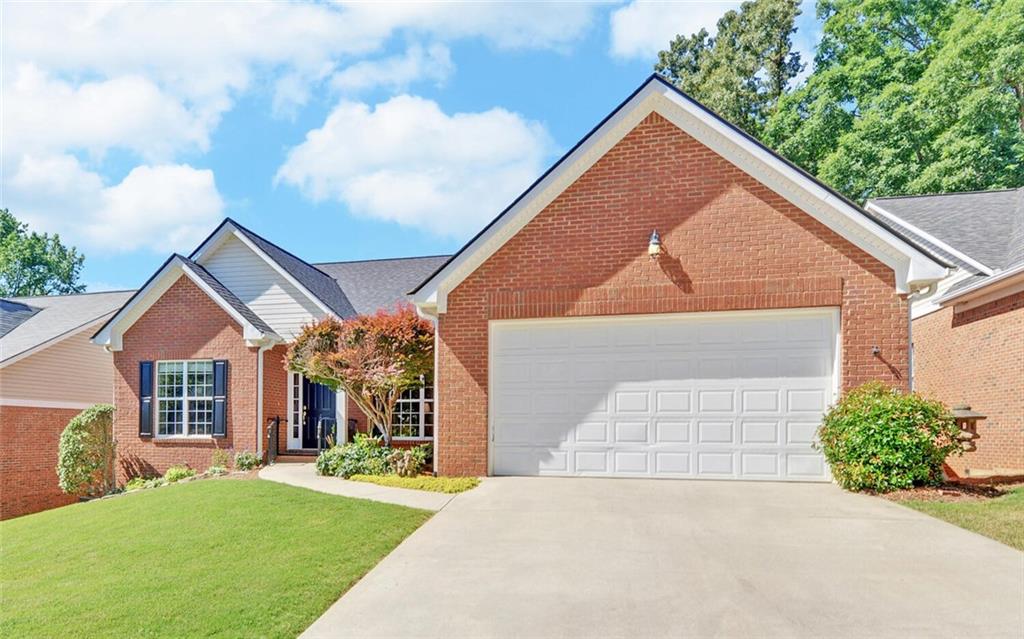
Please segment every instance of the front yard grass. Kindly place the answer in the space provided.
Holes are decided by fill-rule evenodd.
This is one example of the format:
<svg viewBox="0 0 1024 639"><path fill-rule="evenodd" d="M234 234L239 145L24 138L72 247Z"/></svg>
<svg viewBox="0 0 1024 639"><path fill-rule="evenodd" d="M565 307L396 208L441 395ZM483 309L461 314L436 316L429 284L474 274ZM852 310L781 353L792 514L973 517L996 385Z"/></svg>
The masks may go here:
<svg viewBox="0 0 1024 639"><path fill-rule="evenodd" d="M999 541L1020 550L1024 550L1024 485L1008 491L1005 495L989 499L953 501L949 502L910 500L899 502L905 505L932 516Z"/></svg>
<svg viewBox="0 0 1024 639"><path fill-rule="evenodd" d="M402 540L430 517L430 513L405 507L328 495L263 480L211 480L172 486L71 506L0 523L0 637L295 637Z"/></svg>
<svg viewBox="0 0 1024 639"><path fill-rule="evenodd" d="M357 475L349 476L350 480L370 483L385 486L446 493L459 493L472 489L479 485L479 479L475 477L436 477L428 475L424 475L413 477L404 477L396 475Z"/></svg>

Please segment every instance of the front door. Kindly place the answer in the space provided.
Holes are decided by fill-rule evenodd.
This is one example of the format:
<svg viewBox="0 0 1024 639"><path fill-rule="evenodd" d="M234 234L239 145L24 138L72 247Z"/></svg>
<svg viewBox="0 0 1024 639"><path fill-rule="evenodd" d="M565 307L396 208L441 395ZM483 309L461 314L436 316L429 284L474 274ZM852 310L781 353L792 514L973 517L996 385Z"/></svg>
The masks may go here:
<svg viewBox="0 0 1024 639"><path fill-rule="evenodd" d="M326 438L331 437L333 441L337 442L336 408L336 393L328 387L303 378L303 392L304 424L302 435L302 448L315 449L327 446Z"/></svg>

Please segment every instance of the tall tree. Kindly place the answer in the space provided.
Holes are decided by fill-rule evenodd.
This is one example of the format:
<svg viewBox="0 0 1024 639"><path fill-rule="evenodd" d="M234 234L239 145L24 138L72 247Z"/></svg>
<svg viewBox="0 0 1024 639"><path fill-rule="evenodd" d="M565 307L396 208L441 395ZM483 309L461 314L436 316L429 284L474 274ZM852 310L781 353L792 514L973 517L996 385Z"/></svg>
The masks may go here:
<svg viewBox="0 0 1024 639"><path fill-rule="evenodd" d="M10 297L56 294L81 293L86 289L79 281L84 258L75 248L65 246L57 234L29 232L27 224L20 222L6 209L0 209L0 295Z"/></svg>
<svg viewBox="0 0 1024 639"><path fill-rule="evenodd" d="M815 69L805 84L783 97L764 127L764 142L855 200L879 196L1024 186L1024 4L1024 0L819 0L818 15L823 21L823 38L817 49Z"/></svg>
<svg viewBox="0 0 1024 639"><path fill-rule="evenodd" d="M660 52L655 71L669 79L681 89L753 135L761 135L764 124L791 81L803 68L799 54L792 50L792 35L795 31L795 19L799 12L799 0L749 0L737 10L728 11L718 22L716 35L710 36L704 28L692 36L679 35L670 44L669 49Z"/></svg>

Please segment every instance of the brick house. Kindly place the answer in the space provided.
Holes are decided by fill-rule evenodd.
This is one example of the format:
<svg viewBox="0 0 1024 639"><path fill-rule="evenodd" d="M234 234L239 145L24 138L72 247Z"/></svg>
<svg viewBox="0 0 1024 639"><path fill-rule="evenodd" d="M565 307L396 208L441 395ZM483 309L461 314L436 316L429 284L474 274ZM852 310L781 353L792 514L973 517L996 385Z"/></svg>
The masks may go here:
<svg viewBox="0 0 1024 639"><path fill-rule="evenodd" d="M56 471L59 437L70 420L82 410L97 403L110 403L113 398L112 356L89 343L92 332L127 300L131 290L75 295L12 298L0 300L0 451L0 520L72 503L76 498L63 494L58 487Z"/></svg>
<svg viewBox="0 0 1024 639"><path fill-rule="evenodd" d="M267 426L280 417L279 450L301 452L315 445L316 426L363 418L346 400L283 370L284 347L306 321L330 314L346 317L410 299L438 328L434 387L419 390L399 407L405 436L434 443L436 470L449 475L524 474L682 477L828 481L828 470L811 443L823 412L841 390L875 378L909 386L909 296L945 278L948 265L914 239L849 202L660 79L651 77L454 256L311 265L228 219L188 257L174 255L93 338L114 353L116 421L124 474L159 471L182 460L203 469L215 447L266 453Z"/></svg>
<svg viewBox="0 0 1024 639"><path fill-rule="evenodd" d="M937 284L935 293L912 303L912 324L915 390L951 405L968 405L986 418L977 423L977 437L972 444L974 450L948 461L950 472L962 476L1024 475L1024 188L983 192L877 199L867 202L867 210L886 220L954 267L949 276Z"/></svg>

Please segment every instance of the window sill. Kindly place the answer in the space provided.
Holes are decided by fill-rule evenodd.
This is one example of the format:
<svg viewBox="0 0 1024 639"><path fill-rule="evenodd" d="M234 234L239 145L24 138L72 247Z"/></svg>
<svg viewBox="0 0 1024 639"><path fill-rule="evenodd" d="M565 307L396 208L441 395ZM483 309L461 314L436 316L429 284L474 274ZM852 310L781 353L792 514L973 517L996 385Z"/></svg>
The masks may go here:
<svg viewBox="0 0 1024 639"><path fill-rule="evenodd" d="M393 436L391 441L432 441L433 439L432 437L426 436L406 437L400 436Z"/></svg>
<svg viewBox="0 0 1024 639"><path fill-rule="evenodd" d="M167 441L202 441L213 440L215 436L209 435L154 435L152 438L156 440Z"/></svg>

